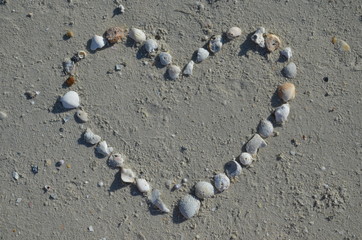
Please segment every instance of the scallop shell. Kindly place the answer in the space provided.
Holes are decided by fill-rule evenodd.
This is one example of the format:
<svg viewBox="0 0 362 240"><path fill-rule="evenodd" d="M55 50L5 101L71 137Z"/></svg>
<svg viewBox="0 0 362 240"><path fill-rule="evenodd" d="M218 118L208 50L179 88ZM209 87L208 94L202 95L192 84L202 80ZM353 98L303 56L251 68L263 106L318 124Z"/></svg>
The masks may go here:
<svg viewBox="0 0 362 240"><path fill-rule="evenodd" d="M106 38L105 40L102 36L96 35L92 38L90 48L90 50L95 51L95 50L103 48L106 44Z"/></svg>
<svg viewBox="0 0 362 240"><path fill-rule="evenodd" d="M198 63L202 62L203 61L207 58L208 58L209 54L209 51L203 48L199 48L197 52L196 61Z"/></svg>
<svg viewBox="0 0 362 240"><path fill-rule="evenodd" d="M261 27L257 29L255 33L251 36L251 40L257 44L261 47L264 48L265 46L265 42L264 35L266 31L265 32L265 28Z"/></svg>
<svg viewBox="0 0 362 240"><path fill-rule="evenodd" d="M145 49L148 53L152 53L153 52L158 48L158 44L156 40L152 39L148 39L144 44Z"/></svg>
<svg viewBox="0 0 362 240"><path fill-rule="evenodd" d="M124 28L118 27L112 27L108 29L107 29L103 36L104 36L104 38L108 40L109 43L113 44L123 41L121 40L126 38L126 30Z"/></svg>
<svg viewBox="0 0 362 240"><path fill-rule="evenodd" d="M100 154L105 157L112 153L113 149L112 147L108 147L107 143L105 142L107 141L103 141L99 142L97 147L96 148L96 152Z"/></svg>
<svg viewBox="0 0 362 240"><path fill-rule="evenodd" d="M84 134L84 140L88 143L93 145L96 144L101 141L101 137L98 135L94 134L91 130L92 129L87 128Z"/></svg>
<svg viewBox="0 0 362 240"><path fill-rule="evenodd" d="M290 112L290 107L288 103L286 103L277 108L276 109L274 113L276 122L280 124L282 124L287 121L288 116Z"/></svg>
<svg viewBox="0 0 362 240"><path fill-rule="evenodd" d="M252 156L251 154L247 152L243 152L239 157L239 159L240 163L244 166L248 166L251 165L251 164L253 160Z"/></svg>
<svg viewBox="0 0 362 240"><path fill-rule="evenodd" d="M234 160L232 160L225 164L224 168L225 172L228 177L235 177L241 174L242 168L239 163L238 163Z"/></svg>
<svg viewBox="0 0 362 240"><path fill-rule="evenodd" d="M261 137L266 138L270 137L273 133L274 129L273 125L269 120L265 119L263 120L261 120L258 126L258 130L257 128L258 133Z"/></svg>
<svg viewBox="0 0 362 240"><path fill-rule="evenodd" d="M157 189L153 189L148 199L151 203L163 212L168 213L170 212L169 208L167 207L160 197L161 194L159 190Z"/></svg>
<svg viewBox="0 0 362 240"><path fill-rule="evenodd" d="M292 56L292 49L289 47L288 47L284 48L284 49L280 51L281 55L288 59L290 59Z"/></svg>
<svg viewBox="0 0 362 240"><path fill-rule="evenodd" d="M179 209L181 213L186 219L190 219L191 218L197 214L200 208L200 201L193 196L191 195L186 195L180 200L179 205Z"/></svg>
<svg viewBox="0 0 362 240"><path fill-rule="evenodd" d="M203 181L199 181L195 186L195 194L199 199L203 199L212 197L214 194L215 193L213 185L211 183Z"/></svg>
<svg viewBox="0 0 362 240"><path fill-rule="evenodd" d="M279 37L273 34L266 34L265 40L265 44L268 51L271 52L272 52L278 49L281 45L281 41Z"/></svg>
<svg viewBox="0 0 362 240"><path fill-rule="evenodd" d="M285 77L290 78L295 78L297 74L297 68L294 62L289 63L287 66L285 66L282 71L282 72Z"/></svg>
<svg viewBox="0 0 362 240"><path fill-rule="evenodd" d="M84 123L88 121L89 120L88 117L88 113L84 112L86 111L81 110L77 110L77 113L76 111L75 115L80 122Z"/></svg>
<svg viewBox="0 0 362 240"><path fill-rule="evenodd" d="M169 53L165 52L161 52L159 55L159 59L161 64L165 66L171 64L172 60L172 56Z"/></svg>
<svg viewBox="0 0 362 240"><path fill-rule="evenodd" d="M220 173L214 176L214 183L215 187L219 192L223 192L225 190L229 188L230 184L230 180L224 173Z"/></svg>
<svg viewBox="0 0 362 240"><path fill-rule="evenodd" d="M194 65L194 61L191 60L186 66L183 72L184 75L188 76L192 75Z"/></svg>
<svg viewBox="0 0 362 240"><path fill-rule="evenodd" d="M124 163L127 157L125 155L118 153L113 153L115 154L111 154L110 157L109 157L107 162L109 167L114 168L120 168L124 166Z"/></svg>
<svg viewBox="0 0 362 240"><path fill-rule="evenodd" d="M71 59L67 58L65 60L64 58L63 65L63 69L64 73L70 75L74 75L75 71L75 64Z"/></svg>
<svg viewBox="0 0 362 240"><path fill-rule="evenodd" d="M124 168L122 168L120 172L121 174L121 180L125 183L133 183L135 180L136 176L134 172L133 173L132 169Z"/></svg>
<svg viewBox="0 0 362 240"><path fill-rule="evenodd" d="M240 28L238 27L233 27L229 29L226 33L227 38L230 40L232 40L240 36L242 32Z"/></svg>
<svg viewBox="0 0 362 240"><path fill-rule="evenodd" d="M295 98L295 85L291 83L287 82L279 86L278 87L277 92L279 97L285 102L287 102Z"/></svg>
<svg viewBox="0 0 362 240"><path fill-rule="evenodd" d="M64 108L69 109L71 109L79 107L80 103L80 99L78 93L74 91L69 91L63 97L62 96L60 100Z"/></svg>
<svg viewBox="0 0 362 240"><path fill-rule="evenodd" d="M171 80L176 80L179 76L181 72L181 71L180 67L179 67L175 65L171 65L170 67L169 65L167 72L168 72L168 76L169 76Z"/></svg>
<svg viewBox="0 0 362 240"><path fill-rule="evenodd" d="M137 179L136 181L136 185L138 189L141 193L146 193L151 191L151 187L149 183L144 179Z"/></svg>
<svg viewBox="0 0 362 240"><path fill-rule="evenodd" d="M211 38L208 44L208 48L210 52L215 53L219 52L221 49L223 44L222 41L222 36L220 35L216 35L212 37Z"/></svg>
<svg viewBox="0 0 362 240"><path fill-rule="evenodd" d="M136 28L131 28L129 32L129 37L132 39L137 43L141 43L145 41L146 41L146 37L145 33L141 30Z"/></svg>
<svg viewBox="0 0 362 240"><path fill-rule="evenodd" d="M252 155L256 155L258 151L259 148L262 148L267 146L267 144L264 140L259 134L255 134L248 142L245 147L246 151Z"/></svg>

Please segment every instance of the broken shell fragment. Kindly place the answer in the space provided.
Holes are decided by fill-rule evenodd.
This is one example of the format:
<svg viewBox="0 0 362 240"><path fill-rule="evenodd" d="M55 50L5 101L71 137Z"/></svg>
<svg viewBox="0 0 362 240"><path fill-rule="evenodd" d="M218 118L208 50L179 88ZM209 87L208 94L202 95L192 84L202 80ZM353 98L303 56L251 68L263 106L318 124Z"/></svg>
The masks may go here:
<svg viewBox="0 0 362 240"><path fill-rule="evenodd" d="M244 166L248 166L251 165L251 164L253 160L252 156L251 154L247 152L243 152L239 157L239 159L240 163Z"/></svg>
<svg viewBox="0 0 362 240"><path fill-rule="evenodd" d="M259 148L262 148L267 146L267 144L264 140L259 134L255 134L248 142L245 147L246 151L252 155L256 155L258 151Z"/></svg>
<svg viewBox="0 0 362 240"><path fill-rule="evenodd" d="M290 107L288 103L286 103L276 108L276 109L274 113L276 122L280 124L282 124L287 121L288 116L290 112Z"/></svg>
<svg viewBox="0 0 362 240"><path fill-rule="evenodd" d="M179 76L181 72L181 71L180 67L179 67L175 65L171 65L171 67L170 65L167 71L168 72L168 76L169 76L171 80L176 80Z"/></svg>
<svg viewBox="0 0 362 240"><path fill-rule="evenodd" d="M159 59L161 64L165 66L171 64L172 60L172 56L169 53L165 52L161 52L159 55Z"/></svg>
<svg viewBox="0 0 362 240"><path fill-rule="evenodd" d="M290 78L295 78L297 74L297 68L295 63L293 62L290 63L286 66L283 68L282 72L285 77Z"/></svg>
<svg viewBox="0 0 362 240"><path fill-rule="evenodd" d="M75 71L75 64L71 59L67 58L65 60L64 58L63 65L63 72L66 74L70 75L74 75Z"/></svg>
<svg viewBox="0 0 362 240"><path fill-rule="evenodd" d="M77 112L75 114L76 118L81 122L84 123L88 121L89 120L88 117L88 113L84 112L86 111L81 110L77 110Z"/></svg>
<svg viewBox="0 0 362 240"><path fill-rule="evenodd" d="M103 36L111 44L119 43L120 42L124 39L126 38L126 31L124 28L118 27L112 27L108 29L107 29Z"/></svg>
<svg viewBox="0 0 362 240"><path fill-rule="evenodd" d="M289 59L292 57L292 49L289 47L288 47L284 48L284 49L280 51L280 54L286 58Z"/></svg>
<svg viewBox="0 0 362 240"><path fill-rule="evenodd" d="M94 134L91 130L92 129L87 128L84 134L84 138L85 142L86 142L93 145L96 144L101 141L101 137L98 135Z"/></svg>
<svg viewBox="0 0 362 240"><path fill-rule="evenodd" d="M91 40L90 50L95 51L95 50L103 48L106 44L106 40L101 36L97 35L95 35Z"/></svg>
<svg viewBox="0 0 362 240"><path fill-rule="evenodd" d="M65 82L65 84L69 87L73 85L76 81L76 80L75 76L71 76L73 75L69 76Z"/></svg>
<svg viewBox="0 0 362 240"><path fill-rule="evenodd" d="M12 174L12 177L16 180L18 180L20 176L19 175L15 170Z"/></svg>
<svg viewBox="0 0 362 240"><path fill-rule="evenodd" d="M268 51L271 52L272 52L278 49L281 45L281 41L279 37L273 34L266 34L265 40L265 44Z"/></svg>
<svg viewBox="0 0 362 240"><path fill-rule="evenodd" d="M258 126L257 131L260 136L264 138L267 138L271 136L274 130L273 125L269 120L265 119L261 120Z"/></svg>
<svg viewBox="0 0 362 240"><path fill-rule="evenodd" d="M224 167L225 172L228 177L235 177L241 174L242 168L239 163L238 163L234 160L227 162Z"/></svg>
<svg viewBox="0 0 362 240"><path fill-rule="evenodd" d="M208 182L203 181L199 181L195 186L195 194L199 199L203 199L212 197L214 194L214 188L212 184Z"/></svg>
<svg viewBox="0 0 362 240"><path fill-rule="evenodd" d="M194 61L191 60L186 66L184 69L183 74L187 76L193 75L192 74L194 65Z"/></svg>
<svg viewBox="0 0 362 240"><path fill-rule="evenodd" d="M168 207L165 204L160 197L161 194L159 190L157 189L153 189L148 199L151 203L163 212L165 213L169 213L170 211Z"/></svg>
<svg viewBox="0 0 362 240"><path fill-rule="evenodd" d="M131 170L133 169L123 168L121 170L121 180L125 183L133 183L135 180L136 176L134 172Z"/></svg>
<svg viewBox="0 0 362 240"><path fill-rule="evenodd" d="M146 41L146 37L145 33L141 30L136 28L131 28L129 32L129 37L132 39L137 43L141 43L145 41Z"/></svg>
<svg viewBox="0 0 362 240"><path fill-rule="evenodd" d="M222 36L220 35L214 35L216 36L212 36L208 44L208 48L210 52L215 53L219 52L221 49L223 44L222 41Z"/></svg>
<svg viewBox="0 0 362 240"><path fill-rule="evenodd" d="M197 214L200 208L200 201L193 196L191 195L186 195L180 200L179 205L179 209L181 213L186 219L190 219L191 218Z"/></svg>
<svg viewBox="0 0 362 240"><path fill-rule="evenodd" d="M295 85L291 83L287 82L283 84L279 86L278 85L277 93L279 97L280 98L285 102L287 102L295 98Z"/></svg>
<svg viewBox="0 0 362 240"><path fill-rule="evenodd" d="M122 154L118 153L113 153L115 154L111 154L110 157L109 157L107 162L109 167L112 168L120 168L124 166L124 163L126 159L126 156Z"/></svg>
<svg viewBox="0 0 362 240"><path fill-rule="evenodd" d="M97 147L96 148L96 152L100 154L105 157L112 153L113 149L112 147L108 147L107 142L103 140L104 141L99 142Z"/></svg>
<svg viewBox="0 0 362 240"><path fill-rule="evenodd" d="M261 27L257 29L255 33L251 36L251 40L257 44L261 47L264 48L265 46L265 41L264 36L265 32L265 28Z"/></svg>
<svg viewBox="0 0 362 240"><path fill-rule="evenodd" d="M227 38L230 40L232 40L240 36L242 32L240 28L238 27L233 27L229 29L226 33Z"/></svg>
<svg viewBox="0 0 362 240"><path fill-rule="evenodd" d="M137 179L136 181L136 185L138 189L141 193L146 193L150 191L151 191L151 187L149 183L144 179Z"/></svg>
<svg viewBox="0 0 362 240"><path fill-rule="evenodd" d="M196 61L198 63L199 63L205 60L209 55L209 51L207 51L207 50L203 48L199 48L197 52Z"/></svg>
<svg viewBox="0 0 362 240"><path fill-rule="evenodd" d="M152 39L148 39L144 44L145 50L148 52L146 53L151 53L153 52L158 48L158 44L156 40Z"/></svg>
<svg viewBox="0 0 362 240"><path fill-rule="evenodd" d="M225 190L229 188L230 184L230 180L224 173L220 173L214 176L214 183L215 187L219 192L223 192Z"/></svg>
<svg viewBox="0 0 362 240"><path fill-rule="evenodd" d="M335 37L332 38L332 42L335 46L335 48L341 52L343 52L350 51L351 49L348 43Z"/></svg>
<svg viewBox="0 0 362 240"><path fill-rule="evenodd" d="M69 109L71 109L79 107L80 103L80 99L78 93L74 91L69 91L63 97L62 96L60 100L64 108Z"/></svg>

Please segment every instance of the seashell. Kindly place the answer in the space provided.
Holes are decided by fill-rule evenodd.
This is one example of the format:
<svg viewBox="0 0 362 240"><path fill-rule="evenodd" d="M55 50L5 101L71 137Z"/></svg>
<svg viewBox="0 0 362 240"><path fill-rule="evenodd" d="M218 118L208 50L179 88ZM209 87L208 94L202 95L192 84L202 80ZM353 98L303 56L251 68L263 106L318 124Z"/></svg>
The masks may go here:
<svg viewBox="0 0 362 240"><path fill-rule="evenodd" d="M267 138L271 136L274 130L273 125L269 120L265 119L263 120L261 120L258 126L258 127L257 131L260 136L264 138Z"/></svg>
<svg viewBox="0 0 362 240"><path fill-rule="evenodd" d="M285 66L282 71L282 72L285 77L290 78L295 78L297 74L297 68L294 62L289 63L287 66Z"/></svg>
<svg viewBox="0 0 362 240"><path fill-rule="evenodd" d="M111 154L107 161L109 167L114 168L120 168L124 166L124 162L126 161L127 157L125 155L118 153L113 153L115 154Z"/></svg>
<svg viewBox="0 0 362 240"><path fill-rule="evenodd" d="M70 75L74 75L75 71L75 64L71 59L67 58L65 60L64 58L63 65L63 69L64 73Z"/></svg>
<svg viewBox="0 0 362 240"><path fill-rule="evenodd" d="M106 44L106 39L101 36L97 35L95 35L91 40L90 50L95 51L95 50L103 48Z"/></svg>
<svg viewBox="0 0 362 240"><path fill-rule="evenodd" d="M168 213L170 212L169 208L166 206L160 197L160 191L157 189L153 189L155 190L152 190L151 194L148 199L152 204L158 208L163 212Z"/></svg>
<svg viewBox="0 0 362 240"><path fill-rule="evenodd" d="M214 188L212 184L208 182L203 181L199 181L195 186L195 194L199 199L203 199L212 197L214 194Z"/></svg>
<svg viewBox="0 0 362 240"><path fill-rule="evenodd" d="M88 143L93 145L99 143L101 141L101 137L100 136L95 134L88 128L87 128L84 134L84 140Z"/></svg>
<svg viewBox="0 0 362 240"><path fill-rule="evenodd" d="M137 179L136 181L136 185L138 189L141 193L146 193L151 191L151 187L148 182L144 179Z"/></svg>
<svg viewBox="0 0 362 240"><path fill-rule="evenodd" d="M161 64L165 66L171 64L172 60L172 56L169 53L165 52L161 52L159 55L159 59Z"/></svg>
<svg viewBox="0 0 362 240"><path fill-rule="evenodd" d="M191 60L186 66L183 72L184 75L188 76L192 75L194 65L194 61Z"/></svg>
<svg viewBox="0 0 362 240"><path fill-rule="evenodd" d="M209 55L209 51L207 51L207 50L203 48L199 48L197 52L196 61L198 63L199 63L205 60Z"/></svg>
<svg viewBox="0 0 362 240"><path fill-rule="evenodd" d="M18 180L20 176L19 175L15 170L12 174L12 177L16 180Z"/></svg>
<svg viewBox="0 0 362 240"><path fill-rule="evenodd" d="M125 7L121 4L117 6L119 7L116 8L118 8L120 13L124 13L125 11Z"/></svg>
<svg viewBox="0 0 362 240"><path fill-rule="evenodd" d="M131 28L129 32L129 37L132 39L137 43L141 43L145 41L146 41L146 37L145 33L141 30L136 28Z"/></svg>
<svg viewBox="0 0 362 240"><path fill-rule="evenodd" d="M243 166L247 166L251 165L251 164L253 160L252 155L250 153L246 152L242 152L240 156L239 155L239 160L240 162Z"/></svg>
<svg viewBox="0 0 362 240"><path fill-rule="evenodd" d="M287 102L295 98L295 85L291 83L287 82L279 86L278 87L277 92L279 97L285 102Z"/></svg>
<svg viewBox="0 0 362 240"><path fill-rule="evenodd" d="M80 99L78 93L74 91L70 91L65 94L64 95L60 100L64 108L69 109L71 109L79 107L80 103Z"/></svg>
<svg viewBox="0 0 362 240"><path fill-rule="evenodd" d="M120 42L124 39L126 38L126 31L124 28L118 27L112 27L108 29L107 29L103 36L110 44L114 44Z"/></svg>
<svg viewBox="0 0 362 240"><path fill-rule="evenodd" d="M228 177L235 177L241 174L242 169L239 163L238 163L234 160L232 160L225 164L224 168L225 172Z"/></svg>
<svg viewBox="0 0 362 240"><path fill-rule="evenodd" d="M266 31L265 32L265 28L261 27L257 29L255 33L251 36L251 40L257 44L261 47L264 48L265 46L265 42L264 35Z"/></svg>
<svg viewBox="0 0 362 240"><path fill-rule="evenodd" d="M335 37L332 38L332 43L334 44L336 49L340 51L340 52L351 51L351 49L348 43Z"/></svg>
<svg viewBox="0 0 362 240"><path fill-rule="evenodd" d="M180 67L179 67L175 65L170 65L172 66L169 66L167 71L169 76L171 80L176 80L179 76L181 72L181 71Z"/></svg>
<svg viewBox="0 0 362 240"><path fill-rule="evenodd" d="M200 208L200 201L193 196L191 195L186 195L180 200L179 205L179 209L181 213L186 219L190 219L191 218L197 214Z"/></svg>
<svg viewBox="0 0 362 240"><path fill-rule="evenodd" d="M292 49L289 47L288 47L284 48L284 49L280 51L280 54L288 59L290 59L292 56Z"/></svg>
<svg viewBox="0 0 362 240"><path fill-rule="evenodd" d="M74 37L74 32L70 30L69 30L65 33L65 37L67 38L71 38Z"/></svg>
<svg viewBox="0 0 362 240"><path fill-rule="evenodd" d="M290 107L288 103L286 103L277 108L276 109L274 113L276 122L280 124L282 124L286 121L287 121L288 116L290 112Z"/></svg>
<svg viewBox="0 0 362 240"><path fill-rule="evenodd" d="M214 176L214 183L215 187L219 192L223 192L225 190L229 188L230 184L230 180L224 173L220 173Z"/></svg>
<svg viewBox="0 0 362 240"><path fill-rule="evenodd" d="M230 40L232 40L240 36L242 32L240 28L238 27L233 27L229 29L226 33L227 38Z"/></svg>
<svg viewBox="0 0 362 240"><path fill-rule="evenodd" d="M220 35L216 35L212 37L211 38L208 44L208 48L210 52L215 53L219 52L221 49L223 44L222 41L222 36Z"/></svg>
<svg viewBox="0 0 362 240"><path fill-rule="evenodd" d="M113 149L112 147L108 147L107 142L103 140L104 141L99 142L97 147L96 148L96 152L104 156L105 157L112 153Z"/></svg>
<svg viewBox="0 0 362 240"><path fill-rule="evenodd" d="M77 113L76 111L75 115L79 121L84 123L88 121L89 120L88 117L88 113L84 112L86 111L81 110L77 110Z"/></svg>
<svg viewBox="0 0 362 240"><path fill-rule="evenodd" d="M71 75L72 76L69 76L67 80L66 79L65 83L68 87L72 86L75 82L76 80L75 76Z"/></svg>
<svg viewBox="0 0 362 240"><path fill-rule="evenodd" d="M267 144L264 140L259 134L255 134L248 142L245 147L246 151L252 155L256 155L258 151L259 148L262 148L267 146Z"/></svg>
<svg viewBox="0 0 362 240"><path fill-rule="evenodd" d="M135 180L136 176L134 172L130 169L126 168L122 168L121 171L121 180L125 183L133 183Z"/></svg>
<svg viewBox="0 0 362 240"><path fill-rule="evenodd" d="M265 44L268 51L271 52L277 50L281 45L281 41L279 37L273 34L266 34L265 40Z"/></svg>
<svg viewBox="0 0 362 240"><path fill-rule="evenodd" d="M158 44L156 40L152 39L148 39L144 44L145 49L148 53L152 53L153 52L158 48Z"/></svg>

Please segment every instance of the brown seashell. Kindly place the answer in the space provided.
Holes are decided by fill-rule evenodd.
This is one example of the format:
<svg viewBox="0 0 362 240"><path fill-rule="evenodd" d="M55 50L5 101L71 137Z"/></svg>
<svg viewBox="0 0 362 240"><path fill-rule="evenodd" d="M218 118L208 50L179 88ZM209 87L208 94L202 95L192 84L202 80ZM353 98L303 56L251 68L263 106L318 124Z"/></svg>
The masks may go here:
<svg viewBox="0 0 362 240"><path fill-rule="evenodd" d="M69 77L65 82L65 83L68 87L72 86L75 82L76 81L75 76L74 77L73 75Z"/></svg>
<svg viewBox="0 0 362 240"><path fill-rule="evenodd" d="M281 41L279 37L273 34L266 34L265 42L267 50L271 52L277 50L281 45Z"/></svg>
<svg viewBox="0 0 362 240"><path fill-rule="evenodd" d="M278 87L277 92L279 97L285 102L287 102L295 98L295 85L291 83L287 82L279 86Z"/></svg>
<svg viewBox="0 0 362 240"><path fill-rule="evenodd" d="M124 28L118 27L110 27L104 34L104 38L106 38L110 44L118 43L119 42L126 38L126 30Z"/></svg>
<svg viewBox="0 0 362 240"><path fill-rule="evenodd" d="M74 32L73 32L69 30L65 33L65 35L67 38L71 38L74 37Z"/></svg>

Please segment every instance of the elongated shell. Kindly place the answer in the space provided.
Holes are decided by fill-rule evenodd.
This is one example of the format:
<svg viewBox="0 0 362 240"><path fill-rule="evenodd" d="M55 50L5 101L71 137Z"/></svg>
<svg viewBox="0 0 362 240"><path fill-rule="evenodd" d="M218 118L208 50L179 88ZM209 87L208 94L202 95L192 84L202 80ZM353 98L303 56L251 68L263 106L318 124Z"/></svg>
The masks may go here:
<svg viewBox="0 0 362 240"><path fill-rule="evenodd" d="M129 32L129 37L132 39L137 43L141 43L145 41L146 41L146 37L145 33L141 30L136 28L131 28Z"/></svg>
<svg viewBox="0 0 362 240"><path fill-rule="evenodd" d="M169 66L167 71L169 76L171 80L176 80L179 76L181 72L181 71L180 67L179 67L175 65L170 65L172 66Z"/></svg>
<svg viewBox="0 0 362 240"><path fill-rule="evenodd" d="M139 191L143 193L146 193L151 191L151 187L149 183L144 179L137 179L136 181L136 185Z"/></svg>
<svg viewBox="0 0 362 240"><path fill-rule="evenodd" d="M103 141L99 142L97 147L96 148L97 153L98 153L105 157L112 153L113 149L112 147L108 147L107 143L105 142L107 141Z"/></svg>
<svg viewBox="0 0 362 240"><path fill-rule="evenodd" d="M242 152L239 158L240 163L244 166L248 166L251 165L251 164L253 160L252 156L251 154L247 152L243 152L243 154Z"/></svg>
<svg viewBox="0 0 362 240"><path fill-rule="evenodd" d="M124 166L124 162L126 161L127 157L123 154L118 153L114 153L110 155L107 162L109 167L114 168L120 168Z"/></svg>
<svg viewBox="0 0 362 240"><path fill-rule="evenodd" d="M194 65L194 61L191 60L186 66L183 72L184 75L188 76L192 75Z"/></svg>
<svg viewBox="0 0 362 240"><path fill-rule="evenodd" d="M295 78L297 74L297 68L295 63L293 62L290 63L286 66L283 68L282 72L285 77L290 78Z"/></svg>
<svg viewBox="0 0 362 240"><path fill-rule="evenodd" d="M214 176L214 183L215 187L219 192L223 192L225 190L229 188L230 184L230 180L224 173L220 173Z"/></svg>
<svg viewBox="0 0 362 240"><path fill-rule="evenodd" d="M225 172L228 177L235 177L241 174L242 168L239 163L238 163L234 160L227 162L224 167Z"/></svg>
<svg viewBox="0 0 362 240"><path fill-rule="evenodd" d="M151 53L155 51L158 47L158 44L156 40L152 39L148 39L144 44L144 47L147 53Z"/></svg>
<svg viewBox="0 0 362 240"><path fill-rule="evenodd" d="M277 92L279 97L285 102L287 102L295 98L295 85L292 83L287 82L279 86L278 87Z"/></svg>
<svg viewBox="0 0 362 240"><path fill-rule="evenodd" d="M240 36L242 32L240 28L238 27L231 27L226 33L227 38L230 40L232 40Z"/></svg>
<svg viewBox="0 0 362 240"><path fill-rule="evenodd" d="M246 151L252 155L256 155L258 151L259 148L262 148L267 146L267 144L264 140L259 134L255 134L248 142L245 147Z"/></svg>
<svg viewBox="0 0 362 240"><path fill-rule="evenodd" d="M90 48L92 51L96 51L95 50L103 48L106 44L106 38L105 40L102 36L96 35L92 38Z"/></svg>
<svg viewBox="0 0 362 240"><path fill-rule="evenodd" d="M199 63L203 61L207 58L208 58L209 54L209 51L203 48L199 48L197 52L196 62Z"/></svg>
<svg viewBox="0 0 362 240"><path fill-rule="evenodd" d="M159 55L159 59L161 64L165 66L171 64L172 60L172 56L169 53L165 52L161 52Z"/></svg>
<svg viewBox="0 0 362 240"><path fill-rule="evenodd" d="M159 190L157 189L153 189L148 199L151 203L163 212L168 213L170 212L169 208L166 205L162 200L160 196L161 194Z"/></svg>
<svg viewBox="0 0 362 240"><path fill-rule="evenodd" d="M287 121L288 116L290 112L290 107L288 103L286 103L277 108L276 109L274 113L276 122L280 124L282 124Z"/></svg>
<svg viewBox="0 0 362 240"><path fill-rule="evenodd" d="M96 144L101 141L101 137L100 136L93 133L91 129L87 128L84 134L84 140L88 143L93 145Z"/></svg>
<svg viewBox="0 0 362 240"><path fill-rule="evenodd" d="M200 201L193 196L191 195L186 195L180 200L179 205L179 209L181 213L186 219L190 219L191 218L197 214L200 208Z"/></svg>
<svg viewBox="0 0 362 240"><path fill-rule="evenodd" d="M265 46L265 40L263 35L265 34L265 28L261 27L257 29L255 33L251 36L251 40L261 47L264 48Z"/></svg>
<svg viewBox="0 0 362 240"><path fill-rule="evenodd" d="M121 170L121 180L126 183L133 183L135 180L136 176L134 172L131 170L133 169L123 168Z"/></svg>
<svg viewBox="0 0 362 240"><path fill-rule="evenodd" d="M258 126L258 128L257 130L259 135L264 138L267 138L273 134L274 129L273 125L269 120L265 119L264 119L262 120L261 120Z"/></svg>
<svg viewBox="0 0 362 240"><path fill-rule="evenodd" d="M195 186L195 194L199 199L203 199L212 197L214 194L214 188L212 184L208 182L203 181L199 181Z"/></svg>
<svg viewBox="0 0 362 240"><path fill-rule="evenodd" d="M80 103L80 99L78 93L74 91L69 91L63 97L62 96L60 100L64 108L69 109L71 109L79 107Z"/></svg>

